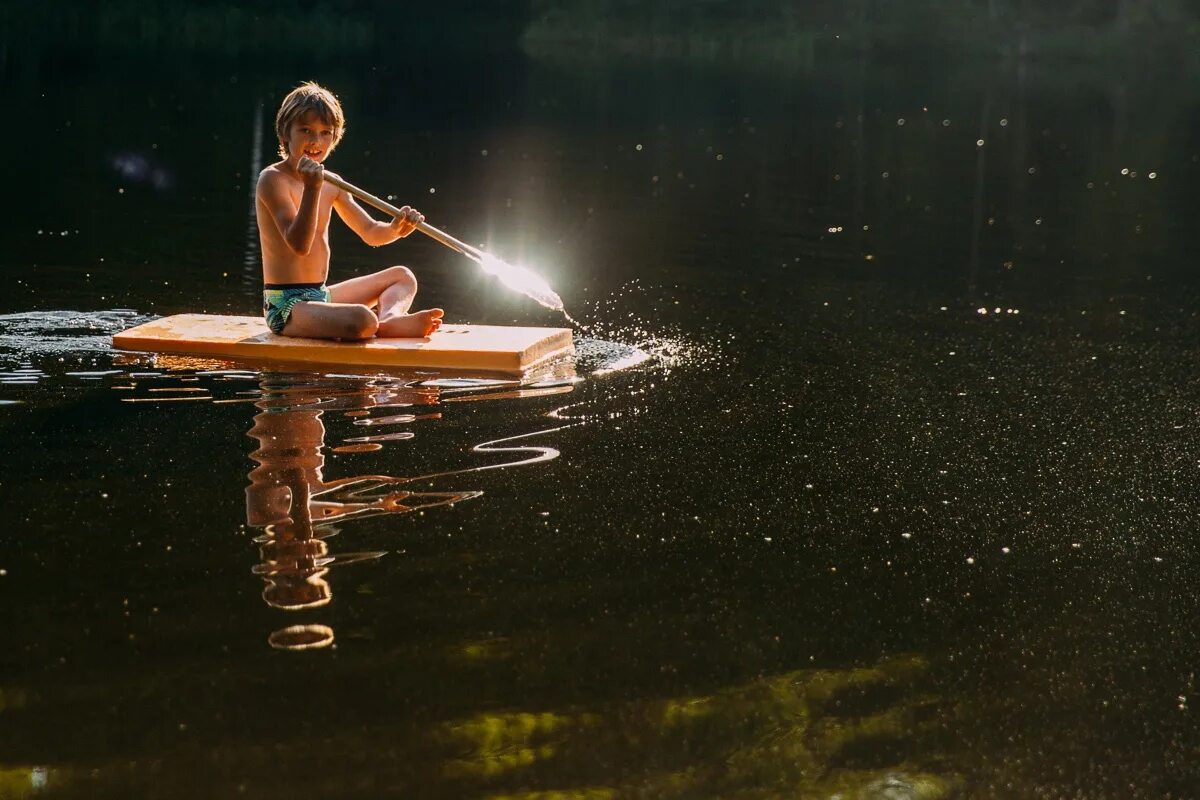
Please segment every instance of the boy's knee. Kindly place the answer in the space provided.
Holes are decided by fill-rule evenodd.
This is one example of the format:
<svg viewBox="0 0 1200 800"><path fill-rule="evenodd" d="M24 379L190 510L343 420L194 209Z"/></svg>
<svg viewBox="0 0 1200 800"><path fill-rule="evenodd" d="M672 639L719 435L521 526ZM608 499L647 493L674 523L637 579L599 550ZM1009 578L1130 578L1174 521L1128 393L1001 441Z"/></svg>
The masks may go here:
<svg viewBox="0 0 1200 800"><path fill-rule="evenodd" d="M391 283L415 288L417 281L415 275L410 269L405 266L394 266L387 269L387 273Z"/></svg>
<svg viewBox="0 0 1200 800"><path fill-rule="evenodd" d="M363 304L346 309L343 317L340 321L337 338L354 340L371 338L376 334L378 327L378 319L372 310Z"/></svg>

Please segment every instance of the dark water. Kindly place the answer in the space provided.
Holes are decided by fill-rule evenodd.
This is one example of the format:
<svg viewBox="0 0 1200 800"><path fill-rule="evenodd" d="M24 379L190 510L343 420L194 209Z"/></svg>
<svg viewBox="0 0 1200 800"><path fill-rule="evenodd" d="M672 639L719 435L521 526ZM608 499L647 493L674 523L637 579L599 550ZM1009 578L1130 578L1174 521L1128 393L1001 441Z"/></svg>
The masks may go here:
<svg viewBox="0 0 1200 800"><path fill-rule="evenodd" d="M521 61L257 64L128 56L70 62L7 60L2 82L23 129L10 143L0 302L0 615L0 797L504 797L1179 798L1200 796L1200 732L1197 725L1197 344L1197 91L1187 79L1150 70L1070 64L825 63L810 70ZM112 354L106 337L141 318L184 311L255 313L259 289L249 177L271 158L273 104L293 82L313 76L337 89L350 127L330 165L361 186L419 207L436 226L543 272L586 328L576 382L552 376L525 387L413 376L298 375ZM559 325L557 316L498 287L464 259L417 237L380 251L362 246L343 229L334 232L334 278L405 262L452 321ZM636 346L650 358L612 372Z"/></svg>

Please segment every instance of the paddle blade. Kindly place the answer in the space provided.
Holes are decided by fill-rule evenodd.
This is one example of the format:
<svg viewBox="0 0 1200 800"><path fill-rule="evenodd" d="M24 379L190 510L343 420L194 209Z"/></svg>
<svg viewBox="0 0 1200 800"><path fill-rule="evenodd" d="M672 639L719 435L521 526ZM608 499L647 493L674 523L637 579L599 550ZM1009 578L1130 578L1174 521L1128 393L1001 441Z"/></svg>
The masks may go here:
<svg viewBox="0 0 1200 800"><path fill-rule="evenodd" d="M564 308L561 299L543 278L527 268L510 264L483 252L479 262L485 272L496 277L508 288L523 294L549 309L560 311Z"/></svg>

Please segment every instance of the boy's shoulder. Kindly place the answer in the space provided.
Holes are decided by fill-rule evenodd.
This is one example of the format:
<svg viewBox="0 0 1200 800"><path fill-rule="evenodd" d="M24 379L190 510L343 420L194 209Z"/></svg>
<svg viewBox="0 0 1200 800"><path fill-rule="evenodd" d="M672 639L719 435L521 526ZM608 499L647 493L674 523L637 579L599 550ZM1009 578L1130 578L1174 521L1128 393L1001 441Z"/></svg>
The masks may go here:
<svg viewBox="0 0 1200 800"><path fill-rule="evenodd" d="M264 168L259 174L255 190L256 197L270 202L271 197L293 196L297 189L302 187L302 181L280 168L280 163L275 163Z"/></svg>
<svg viewBox="0 0 1200 800"><path fill-rule="evenodd" d="M296 180L287 174L279 168L280 164L277 163L266 166L260 173L258 177L258 184L260 187L269 183L285 182L291 180Z"/></svg>

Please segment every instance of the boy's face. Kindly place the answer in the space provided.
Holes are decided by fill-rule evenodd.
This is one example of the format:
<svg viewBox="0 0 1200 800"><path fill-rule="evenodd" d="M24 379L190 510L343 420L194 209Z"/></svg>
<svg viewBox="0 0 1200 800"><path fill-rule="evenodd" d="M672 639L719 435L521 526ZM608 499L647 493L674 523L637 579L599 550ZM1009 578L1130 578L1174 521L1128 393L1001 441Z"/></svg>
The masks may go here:
<svg viewBox="0 0 1200 800"><path fill-rule="evenodd" d="M335 130L332 125L322 120L316 112L311 110L305 112L302 116L292 123L288 132L288 153L291 160L297 161L304 155L319 163L327 157L334 147L336 142Z"/></svg>

